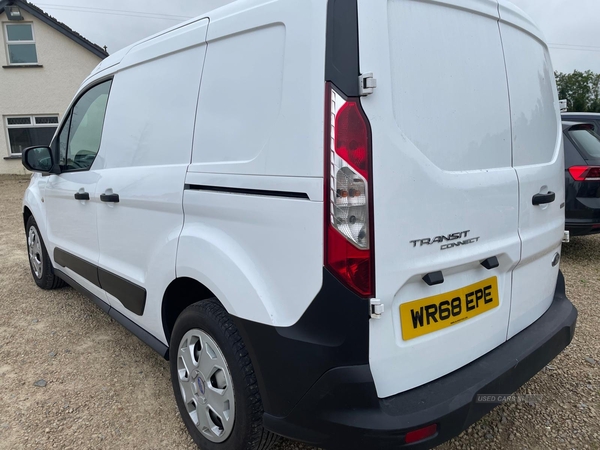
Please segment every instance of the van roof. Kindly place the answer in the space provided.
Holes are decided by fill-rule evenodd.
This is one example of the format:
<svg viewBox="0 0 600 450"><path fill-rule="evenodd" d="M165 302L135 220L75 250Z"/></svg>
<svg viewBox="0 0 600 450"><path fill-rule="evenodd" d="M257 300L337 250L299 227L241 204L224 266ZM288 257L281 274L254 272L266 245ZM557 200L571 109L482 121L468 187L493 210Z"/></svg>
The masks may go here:
<svg viewBox="0 0 600 450"><path fill-rule="evenodd" d="M245 10L249 10L258 5L268 2L269 0L223 0L223 4L200 15L142 39L110 55L100 63L84 81L83 85L101 72L111 67L118 65L133 47L186 26L197 21L210 17L211 22L220 20L227 17ZM530 17L522 10L514 4L508 2L500 5L500 13L502 16L502 20L517 27L538 39L545 45L545 40L541 31Z"/></svg>
<svg viewBox="0 0 600 450"><path fill-rule="evenodd" d="M118 65L123 59L134 47L160 36L164 35L210 16L211 19L216 20L230 15L240 10L249 9L253 6L267 2L268 0L222 0L223 4L202 14L144 38L130 45L119 50L102 61L83 82L84 86L90 78L91 79L101 72L111 67Z"/></svg>

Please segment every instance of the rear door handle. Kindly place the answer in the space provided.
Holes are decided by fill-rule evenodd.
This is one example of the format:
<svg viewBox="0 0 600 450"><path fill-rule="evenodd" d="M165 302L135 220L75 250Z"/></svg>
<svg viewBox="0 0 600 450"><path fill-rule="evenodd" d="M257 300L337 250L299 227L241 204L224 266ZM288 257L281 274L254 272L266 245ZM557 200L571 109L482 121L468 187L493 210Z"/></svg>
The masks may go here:
<svg viewBox="0 0 600 450"><path fill-rule="evenodd" d="M549 192L546 194L537 194L533 196L532 200L532 204L535 205L549 204L555 201L556 195L554 192Z"/></svg>
<svg viewBox="0 0 600 450"><path fill-rule="evenodd" d="M106 202L117 203L119 202L119 196L120 195L112 193L114 194L102 194L100 195L100 199L102 202Z"/></svg>
<svg viewBox="0 0 600 450"><path fill-rule="evenodd" d="M88 200L89 202L90 198L89 193L85 192L78 192L74 194L74 198L77 200Z"/></svg>

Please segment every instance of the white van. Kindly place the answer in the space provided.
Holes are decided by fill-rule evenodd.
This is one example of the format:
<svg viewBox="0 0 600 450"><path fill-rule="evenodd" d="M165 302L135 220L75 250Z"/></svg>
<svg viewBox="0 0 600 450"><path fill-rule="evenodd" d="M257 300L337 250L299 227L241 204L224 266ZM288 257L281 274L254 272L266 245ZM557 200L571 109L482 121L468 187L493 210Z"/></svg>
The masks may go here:
<svg viewBox="0 0 600 450"><path fill-rule="evenodd" d="M456 435L496 406L499 394L511 394L563 350L573 338L577 312L566 297L559 265L564 228L564 174L559 105L547 47L539 31L523 13L504 0L240 0L124 49L103 61L85 81L68 110L50 147L29 148L23 155L24 166L36 172L25 195L23 211L33 278L42 289L70 284L170 361L175 397L187 428L201 449L265 449L281 435L323 447L340 449L429 448Z"/></svg>

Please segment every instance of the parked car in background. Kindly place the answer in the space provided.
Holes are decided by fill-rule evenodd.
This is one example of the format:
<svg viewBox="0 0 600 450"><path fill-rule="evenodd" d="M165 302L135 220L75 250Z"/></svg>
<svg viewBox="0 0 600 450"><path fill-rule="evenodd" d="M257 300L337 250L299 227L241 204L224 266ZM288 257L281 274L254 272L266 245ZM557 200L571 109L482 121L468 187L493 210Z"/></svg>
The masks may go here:
<svg viewBox="0 0 600 450"><path fill-rule="evenodd" d="M569 112L561 113L562 120L568 122L583 122L592 124L594 131L600 135L600 113L595 113Z"/></svg>
<svg viewBox="0 0 600 450"><path fill-rule="evenodd" d="M579 236L600 233L600 136L596 130L594 123L584 123L567 121L563 120L564 147L565 155L565 177L566 181L565 204L565 212L566 220L565 229L569 231L571 236Z"/></svg>

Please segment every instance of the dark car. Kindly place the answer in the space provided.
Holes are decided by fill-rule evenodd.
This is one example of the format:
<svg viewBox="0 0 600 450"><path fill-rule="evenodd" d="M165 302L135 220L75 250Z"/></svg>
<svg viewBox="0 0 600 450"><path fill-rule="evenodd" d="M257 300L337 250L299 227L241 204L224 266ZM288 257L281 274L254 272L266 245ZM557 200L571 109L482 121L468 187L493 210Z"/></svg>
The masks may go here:
<svg viewBox="0 0 600 450"><path fill-rule="evenodd" d="M596 131L593 123L570 122L563 119L564 149L565 161L566 195L566 224L565 228L569 231L571 236L579 236L600 233L600 136Z"/></svg>

